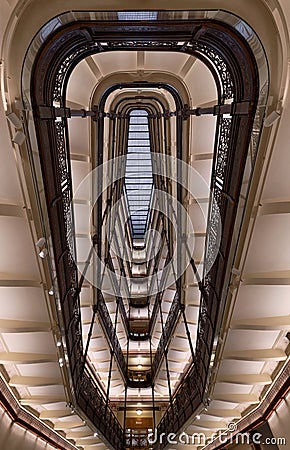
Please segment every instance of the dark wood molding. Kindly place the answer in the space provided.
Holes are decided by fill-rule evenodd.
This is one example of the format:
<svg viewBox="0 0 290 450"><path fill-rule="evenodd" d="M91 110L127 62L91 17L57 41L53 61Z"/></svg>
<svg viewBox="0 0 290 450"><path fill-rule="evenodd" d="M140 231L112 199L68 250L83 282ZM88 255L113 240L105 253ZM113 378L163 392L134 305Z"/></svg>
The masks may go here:
<svg viewBox="0 0 290 450"><path fill-rule="evenodd" d="M59 450L76 450L76 447L70 443L42 421L38 419L23 408L8 387L5 381L0 376L0 402L12 421L27 430L44 440L47 443Z"/></svg>
<svg viewBox="0 0 290 450"><path fill-rule="evenodd" d="M234 433L229 433L229 440L234 438L236 434L249 432L257 427L261 424L269 419L271 415L277 408L281 401L286 397L290 390L290 360L272 385L264 399L254 411L250 413L244 418L237 422L237 429ZM226 448L227 444L225 434L223 436L223 444L217 441L210 444L205 447L206 450L217 450Z"/></svg>

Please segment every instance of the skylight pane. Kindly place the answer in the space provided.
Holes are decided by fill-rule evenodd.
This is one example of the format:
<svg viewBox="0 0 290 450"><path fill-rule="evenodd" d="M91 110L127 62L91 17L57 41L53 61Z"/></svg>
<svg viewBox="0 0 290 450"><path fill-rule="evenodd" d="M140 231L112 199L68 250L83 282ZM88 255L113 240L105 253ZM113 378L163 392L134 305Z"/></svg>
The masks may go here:
<svg viewBox="0 0 290 450"><path fill-rule="evenodd" d="M135 21L144 20L146 21L151 20L157 20L158 11L123 11L117 13L119 21L120 20L137 20Z"/></svg>
<svg viewBox="0 0 290 450"><path fill-rule="evenodd" d="M129 127L128 138L127 157L125 175L125 190L130 220L132 236L133 238L137 236L143 238L145 234L148 221L148 217L150 210L150 203L152 195L153 183L150 140L149 130L148 115L145 110L137 109L130 112L129 120Z"/></svg>

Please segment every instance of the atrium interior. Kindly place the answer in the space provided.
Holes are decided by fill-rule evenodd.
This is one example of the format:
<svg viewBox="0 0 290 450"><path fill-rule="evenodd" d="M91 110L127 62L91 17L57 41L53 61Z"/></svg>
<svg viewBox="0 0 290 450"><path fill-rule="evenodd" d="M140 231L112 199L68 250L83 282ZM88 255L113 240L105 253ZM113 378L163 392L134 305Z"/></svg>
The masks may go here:
<svg viewBox="0 0 290 450"><path fill-rule="evenodd" d="M94 450L157 449L285 449L290 438L287 422L289 416L290 258L288 231L290 224L289 129L289 38L290 12L281 0L253 0L254 19L242 1L234 8L228 0L199 2L194 7L186 1L165 8L161 0L142 9L130 6L93 7L92 2L73 0L69 9L56 0L41 8L37 2L4 1L0 6L4 18L1 39L1 130L0 223L1 227L0 294L0 446L3 450L26 449Z"/></svg>

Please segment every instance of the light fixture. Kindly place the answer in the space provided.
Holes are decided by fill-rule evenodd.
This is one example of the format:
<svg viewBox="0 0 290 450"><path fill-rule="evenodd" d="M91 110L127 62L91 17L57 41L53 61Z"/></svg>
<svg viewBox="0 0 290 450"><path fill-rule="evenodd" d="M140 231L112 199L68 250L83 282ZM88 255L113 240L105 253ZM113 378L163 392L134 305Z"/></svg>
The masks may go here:
<svg viewBox="0 0 290 450"><path fill-rule="evenodd" d="M141 416L143 412L144 411L140 408L136 409L136 414L139 416Z"/></svg>
<svg viewBox="0 0 290 450"><path fill-rule="evenodd" d="M140 369L144 368L143 367L142 364L138 364L137 368Z"/></svg>
<svg viewBox="0 0 290 450"><path fill-rule="evenodd" d="M45 248L43 248L39 253L39 257L43 259L47 256L48 252L49 251Z"/></svg>
<svg viewBox="0 0 290 450"><path fill-rule="evenodd" d="M43 237L39 238L38 240L35 244L35 246L41 249L45 244L46 243L46 239Z"/></svg>
<svg viewBox="0 0 290 450"><path fill-rule="evenodd" d="M94 437L98 437L98 433L96 431L94 434Z"/></svg>
<svg viewBox="0 0 290 450"><path fill-rule="evenodd" d="M241 275L241 271L237 268L236 267L232 267L232 270L231 271L233 275L239 276Z"/></svg>
<svg viewBox="0 0 290 450"><path fill-rule="evenodd" d="M38 254L42 259L46 257L48 253L48 250L45 248L46 240L44 237L42 237L38 239L38 240L35 244L36 247L40 250ZM50 291L54 288L51 288L49 292L49 296L54 294L50 294Z"/></svg>
<svg viewBox="0 0 290 450"><path fill-rule="evenodd" d="M200 420L201 416L200 418L200 415L197 415L196 418L198 420Z"/></svg>
<svg viewBox="0 0 290 450"><path fill-rule="evenodd" d="M53 287L52 285L48 292L49 295L52 296L54 295L54 292Z"/></svg>
<svg viewBox="0 0 290 450"><path fill-rule="evenodd" d="M62 344L61 341L57 341L57 345L56 343L57 347L61 347Z"/></svg>
<svg viewBox="0 0 290 450"><path fill-rule="evenodd" d="M22 145L24 142L26 138L25 134L21 131L18 131L12 139L12 142L18 145Z"/></svg>
<svg viewBox="0 0 290 450"><path fill-rule="evenodd" d="M273 125L280 117L282 115L277 111L272 111L265 119L264 121L264 125L265 127L269 127Z"/></svg>
<svg viewBox="0 0 290 450"><path fill-rule="evenodd" d="M18 116L14 113L13 112L6 115L7 118L16 129L21 129L22 127L22 123Z"/></svg>

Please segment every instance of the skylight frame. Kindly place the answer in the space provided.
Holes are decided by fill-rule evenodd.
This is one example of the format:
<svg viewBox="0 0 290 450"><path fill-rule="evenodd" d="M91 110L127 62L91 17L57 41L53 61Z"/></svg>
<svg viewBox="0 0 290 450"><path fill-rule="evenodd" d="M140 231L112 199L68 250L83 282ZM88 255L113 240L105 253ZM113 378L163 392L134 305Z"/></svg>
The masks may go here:
<svg viewBox="0 0 290 450"><path fill-rule="evenodd" d="M126 163L125 175L124 192L128 209L129 219L131 234L133 239L144 239L148 224L148 218L150 214L150 209L153 187L153 174L151 154L151 144L148 113L145 109L135 108L129 114L129 128L128 133ZM140 126L141 130L135 130Z"/></svg>

